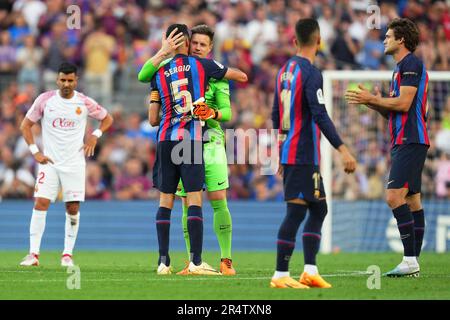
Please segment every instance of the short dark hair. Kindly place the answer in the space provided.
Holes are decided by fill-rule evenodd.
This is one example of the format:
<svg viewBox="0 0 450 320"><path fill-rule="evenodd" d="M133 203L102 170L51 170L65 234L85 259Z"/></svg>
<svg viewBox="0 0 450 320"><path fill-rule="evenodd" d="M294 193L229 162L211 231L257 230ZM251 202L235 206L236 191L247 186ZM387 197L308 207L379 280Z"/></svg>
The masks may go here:
<svg viewBox="0 0 450 320"><path fill-rule="evenodd" d="M170 33L176 28L178 29L177 32L177 34L182 33L188 38L190 38L190 34L187 25L183 24L173 24L169 26L166 32L166 38L169 37Z"/></svg>
<svg viewBox="0 0 450 320"><path fill-rule="evenodd" d="M73 73L77 74L77 66L71 63L67 62L63 62L59 67L58 69L58 73L70 74Z"/></svg>
<svg viewBox="0 0 450 320"><path fill-rule="evenodd" d="M208 36L210 38L211 42L213 42L214 34L214 30L205 24L199 24L201 25L194 26L191 30L191 35L198 34L200 34Z"/></svg>
<svg viewBox="0 0 450 320"><path fill-rule="evenodd" d="M403 38L405 46L410 52L414 52L419 43L419 31L417 25L412 21L406 18L396 18L388 24L388 29L393 30L394 36L396 40Z"/></svg>
<svg viewBox="0 0 450 320"><path fill-rule="evenodd" d="M296 38L300 45L312 45L314 40L313 36L316 32L320 32L320 28L318 23L317 20L310 18L305 18L307 19L302 19L298 20L295 27L296 37Z"/></svg>

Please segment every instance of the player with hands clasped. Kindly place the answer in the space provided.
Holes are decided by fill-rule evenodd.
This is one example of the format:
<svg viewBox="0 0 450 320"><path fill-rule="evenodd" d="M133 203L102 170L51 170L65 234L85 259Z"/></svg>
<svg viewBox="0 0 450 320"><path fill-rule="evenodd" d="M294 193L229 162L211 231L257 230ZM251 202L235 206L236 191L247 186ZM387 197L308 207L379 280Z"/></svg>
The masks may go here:
<svg viewBox="0 0 450 320"><path fill-rule="evenodd" d="M426 126L428 111L427 95L428 83L428 75L423 62L413 54L419 43L419 31L416 25L411 20L403 18L393 20L388 26L384 42L386 55L392 55L397 64L391 80L389 97L382 97L377 87L375 94L371 93L360 84L358 90L348 90L344 96L350 104L363 104L378 112L389 121L389 130L391 137L391 160L392 164L386 188L386 202L391 209L396 220L404 250L404 255L401 263L395 268L384 275L391 277L419 276L420 269L418 259L421 251L425 228L424 210L421 201L421 176L430 143Z"/></svg>

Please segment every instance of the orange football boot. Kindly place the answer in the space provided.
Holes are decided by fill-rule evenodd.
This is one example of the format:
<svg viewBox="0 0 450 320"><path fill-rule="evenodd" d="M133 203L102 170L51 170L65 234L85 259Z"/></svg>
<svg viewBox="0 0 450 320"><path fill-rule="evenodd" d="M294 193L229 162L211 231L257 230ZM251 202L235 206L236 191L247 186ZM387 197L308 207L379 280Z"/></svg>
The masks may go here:
<svg viewBox="0 0 450 320"><path fill-rule="evenodd" d="M331 288L332 286L322 278L319 274L313 275L311 275L305 272L303 272L300 278L300 283L306 285L310 287L323 288Z"/></svg>
<svg viewBox="0 0 450 320"><path fill-rule="evenodd" d="M223 258L222 260L221 258L220 268L220 272L224 275L228 276L232 276L236 275L236 272L232 265L232 260L227 258Z"/></svg>
<svg viewBox="0 0 450 320"><path fill-rule="evenodd" d="M308 289L310 288L306 285L302 284L299 282L290 277L282 277L277 279L273 278L271 279L270 286L272 288L284 288L303 289Z"/></svg>

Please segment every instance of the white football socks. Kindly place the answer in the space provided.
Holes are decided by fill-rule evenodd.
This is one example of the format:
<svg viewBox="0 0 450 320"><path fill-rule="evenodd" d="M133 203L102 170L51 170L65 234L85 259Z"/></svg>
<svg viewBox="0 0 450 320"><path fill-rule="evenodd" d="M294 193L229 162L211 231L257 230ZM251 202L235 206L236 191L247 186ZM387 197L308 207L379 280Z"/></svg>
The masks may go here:
<svg viewBox="0 0 450 320"><path fill-rule="evenodd" d="M76 240L79 227L80 214L79 212L75 215L70 215L66 212L65 234L64 248L63 255L66 254L72 255L73 250Z"/></svg>
<svg viewBox="0 0 450 320"><path fill-rule="evenodd" d="M47 211L42 211L33 209L32 214L30 225L30 253L39 254L40 250L41 240L45 229L46 221L46 217Z"/></svg>
<svg viewBox="0 0 450 320"><path fill-rule="evenodd" d="M304 267L304 272L308 273L310 275L314 275L318 274L318 269L316 265L305 264Z"/></svg>
<svg viewBox="0 0 450 320"><path fill-rule="evenodd" d="M404 262L408 264L418 264L417 258L414 256L404 256L402 262Z"/></svg>
<svg viewBox="0 0 450 320"><path fill-rule="evenodd" d="M290 273L289 271L285 272L275 271L274 276L273 274L273 279L276 279L284 277L290 277Z"/></svg>

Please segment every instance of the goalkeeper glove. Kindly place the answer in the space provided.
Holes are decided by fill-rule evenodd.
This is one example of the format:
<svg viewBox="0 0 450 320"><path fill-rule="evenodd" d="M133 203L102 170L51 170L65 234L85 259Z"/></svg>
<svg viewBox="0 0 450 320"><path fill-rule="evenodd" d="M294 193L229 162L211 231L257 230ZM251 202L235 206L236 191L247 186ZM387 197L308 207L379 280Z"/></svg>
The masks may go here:
<svg viewBox="0 0 450 320"><path fill-rule="evenodd" d="M206 103L202 102L194 105L194 112L193 110L194 115L198 117L200 120L204 121L210 119L216 119L218 115L217 111L207 106Z"/></svg>

